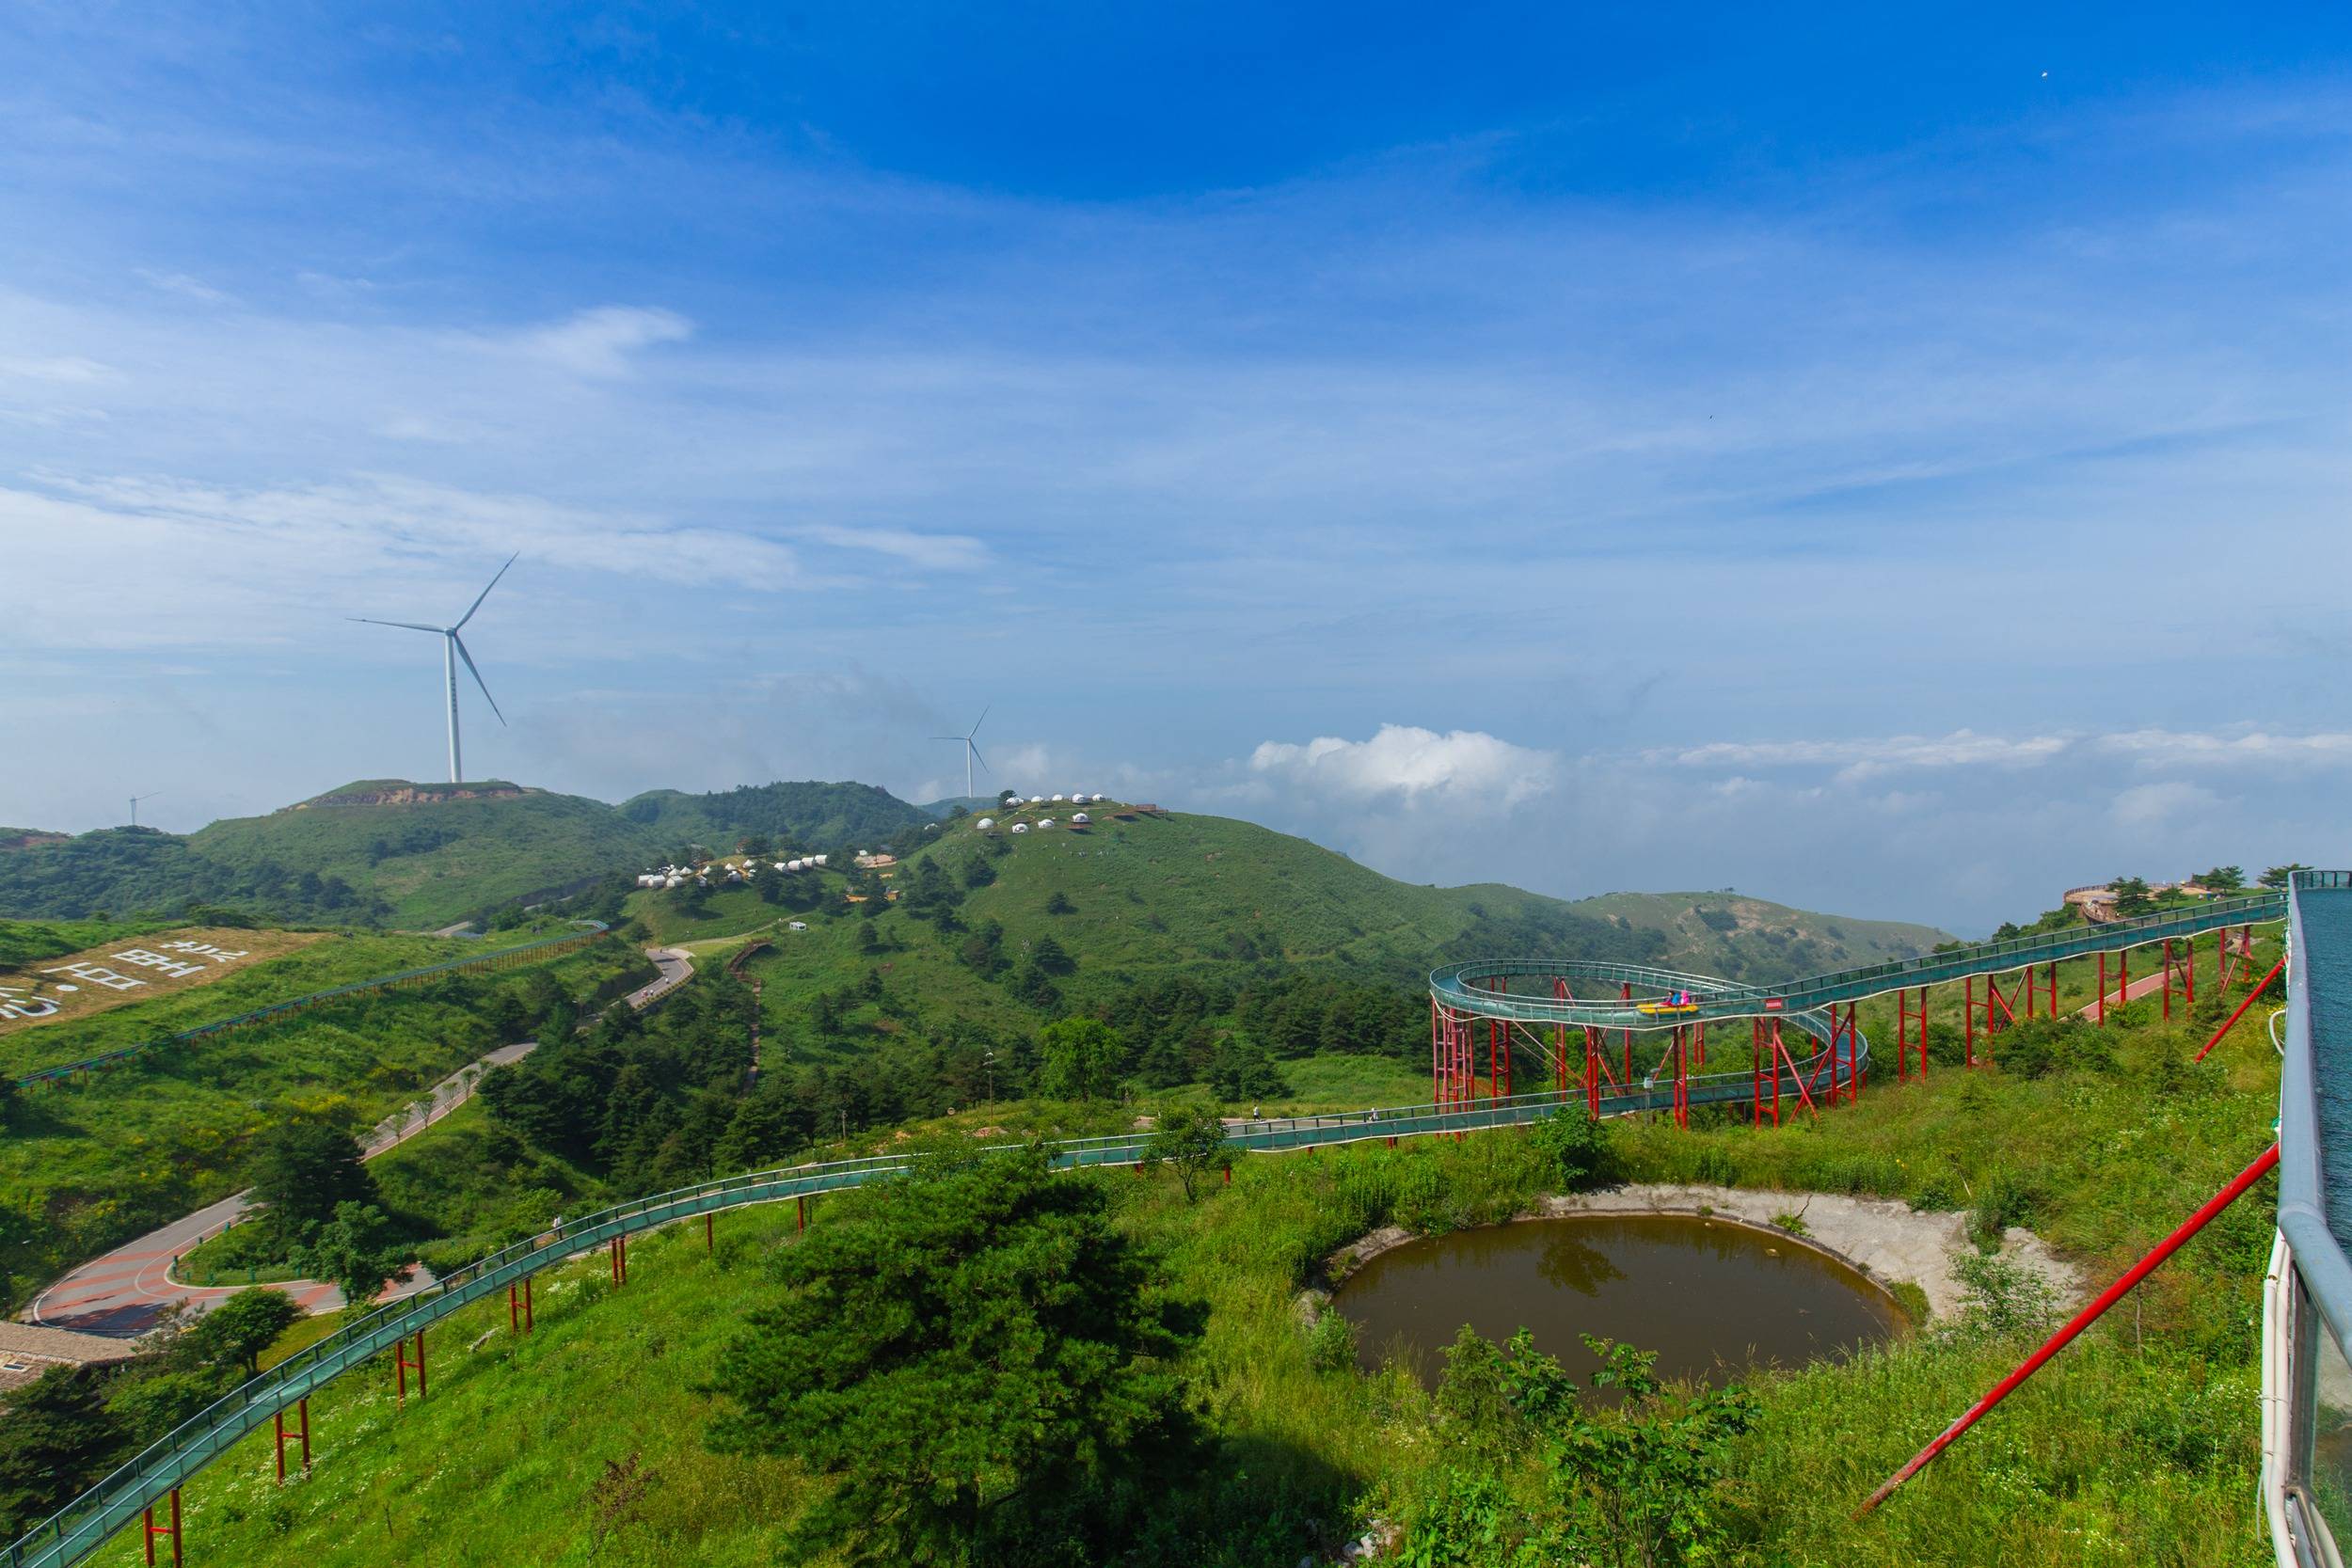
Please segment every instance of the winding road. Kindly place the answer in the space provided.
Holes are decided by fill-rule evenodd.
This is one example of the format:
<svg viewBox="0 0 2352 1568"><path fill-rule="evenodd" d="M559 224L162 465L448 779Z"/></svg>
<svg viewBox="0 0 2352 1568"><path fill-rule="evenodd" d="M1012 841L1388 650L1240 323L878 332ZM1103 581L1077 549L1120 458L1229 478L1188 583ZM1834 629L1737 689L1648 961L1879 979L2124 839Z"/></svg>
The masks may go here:
<svg viewBox="0 0 2352 1568"><path fill-rule="evenodd" d="M203 1311L246 1286L206 1287L184 1284L172 1275L178 1258L243 1219L254 1207L250 1189L232 1195L74 1268L33 1298L24 1316L33 1323L108 1337L134 1338L149 1332L175 1311ZM372 1160L419 1134L467 1102L487 1069L519 1060L536 1047L532 1040L500 1047L437 1083L421 1101L422 1111L386 1119L362 1143L362 1158ZM692 976L691 956L681 948L646 949L660 974L623 999L632 1009L643 1011ZM326 1281L298 1280L274 1283L310 1314L336 1310L346 1305L342 1291ZM389 1286L379 1301L395 1300L430 1287L434 1277L420 1265Z"/></svg>

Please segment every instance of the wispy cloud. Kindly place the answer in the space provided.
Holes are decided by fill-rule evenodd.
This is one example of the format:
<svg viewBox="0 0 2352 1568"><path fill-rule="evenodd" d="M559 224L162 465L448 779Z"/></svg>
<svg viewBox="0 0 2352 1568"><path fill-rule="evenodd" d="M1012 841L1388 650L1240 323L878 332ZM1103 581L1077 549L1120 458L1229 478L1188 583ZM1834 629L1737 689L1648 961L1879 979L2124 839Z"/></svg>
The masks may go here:
<svg viewBox="0 0 2352 1568"><path fill-rule="evenodd" d="M693 335L693 324L675 312L661 309L617 306L605 306L580 311L564 321L521 333L517 341L528 353L574 374L595 377L614 377L628 372L641 351L661 344L681 341Z"/></svg>

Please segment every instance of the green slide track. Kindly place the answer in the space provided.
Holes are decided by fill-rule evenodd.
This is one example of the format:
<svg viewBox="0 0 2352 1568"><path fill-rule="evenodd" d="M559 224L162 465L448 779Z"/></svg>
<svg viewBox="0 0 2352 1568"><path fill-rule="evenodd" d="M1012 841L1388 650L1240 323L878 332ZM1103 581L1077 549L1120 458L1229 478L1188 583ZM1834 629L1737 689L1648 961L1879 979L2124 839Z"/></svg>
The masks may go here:
<svg viewBox="0 0 2352 1568"><path fill-rule="evenodd" d="M2195 907L1968 946L1764 987L1687 975L1635 965L1531 960L1486 960L1455 964L1433 972L1429 988L1437 1002L1462 1014L1517 1022L1614 1028L1655 1028L1668 1022L1796 1014L1939 983L2019 970L2065 959L2184 939L2230 927L2283 921L2287 913L2287 895L2282 890L2212 900ZM1581 999L1511 992L1511 980L1550 980L1555 977L1587 980L1608 988L1632 986L1635 995ZM1676 989L1692 990L1697 1006L1670 1019L1639 1012L1638 1004Z"/></svg>
<svg viewBox="0 0 2352 1568"><path fill-rule="evenodd" d="M253 1432L326 1384L456 1312L570 1258L639 1233L718 1212L837 1192L903 1174L920 1156L890 1156L809 1164L723 1179L618 1205L451 1272L425 1292L379 1308L243 1385L177 1428L5 1550L0 1568L65 1568L88 1555ZM1638 966L1534 961L1454 965L1432 975L1432 996L1464 1012L1524 1022L1650 1030L1694 1018L1778 1017L1820 1041L1830 1041L1834 1026L1812 1011L1876 994L2285 917L2286 895L2262 894L2137 919L1965 948L1766 988ZM1587 1099L1584 1089L1552 1089L1536 1094L1243 1123L1228 1136L1237 1152L1263 1153L1523 1125ZM1675 988L1704 995L1697 1012L1668 1020L1639 1013L1626 1001L1575 1002L1480 989L1513 976L1572 976L1653 994ZM1057 1168L1133 1165L1148 1157L1149 1133L1071 1141L1057 1146ZM1597 1098L1601 1115L1669 1108L1669 1087L1646 1083L1616 1086ZM1747 1069L1688 1082L1686 1103L1750 1099L1756 1079Z"/></svg>

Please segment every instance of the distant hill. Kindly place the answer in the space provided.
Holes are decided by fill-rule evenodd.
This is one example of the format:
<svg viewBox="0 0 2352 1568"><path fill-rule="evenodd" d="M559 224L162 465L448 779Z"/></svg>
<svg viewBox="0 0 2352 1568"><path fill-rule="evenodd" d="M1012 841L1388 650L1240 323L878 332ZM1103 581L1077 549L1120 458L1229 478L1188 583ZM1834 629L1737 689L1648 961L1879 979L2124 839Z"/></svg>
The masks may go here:
<svg viewBox="0 0 2352 1568"><path fill-rule="evenodd" d="M1395 881L1316 845L1236 819L1170 813L1121 819L1116 806L1094 807L1094 825L1073 832L1065 813L1056 829L982 834L969 821L944 825L933 841L892 869L887 885L901 897L869 922L845 898L852 884L834 869L791 889L797 908L768 905L758 888L636 894L628 906L662 941L710 938L802 920L808 930L771 932L775 947L753 961L776 995L858 985L870 971L926 1015L1033 1020L1017 994L1018 971L1048 937L1071 960L1053 984L1070 1003L1086 1006L1149 980L1216 974L1231 979L1291 967L1418 989L1433 966L1472 957L1566 957L1654 962L1760 981L1922 951L1946 935L1930 927L1831 916L1729 895L1620 895L1572 903L1494 883L1440 889ZM915 916L925 882L965 890L947 930ZM970 945L993 925L998 963L984 963Z"/></svg>
<svg viewBox="0 0 2352 1568"><path fill-rule="evenodd" d="M873 847L929 819L926 811L896 798L881 787L850 782L779 782L695 796L667 789L644 793L621 804L619 814L632 824L651 831L663 845L682 846L690 840L721 852L732 849L738 838L755 833L817 850Z"/></svg>
<svg viewBox="0 0 2352 1568"><path fill-rule="evenodd" d="M1577 901L1575 909L1662 933L1682 968L1732 979L1762 983L1915 956L1951 939L1950 934L1924 925L1820 914L1733 893L1615 893Z"/></svg>
<svg viewBox="0 0 2352 1568"><path fill-rule="evenodd" d="M873 786L851 783L785 783L705 795L658 790L620 805L493 780L454 785L375 779L355 781L262 816L224 819L188 835L120 827L72 836L12 830L0 837L0 916L63 919L226 908L293 923L439 927L501 904L561 895L603 877L685 853L693 843L724 851L750 834L828 851L878 845L929 818L919 809Z"/></svg>

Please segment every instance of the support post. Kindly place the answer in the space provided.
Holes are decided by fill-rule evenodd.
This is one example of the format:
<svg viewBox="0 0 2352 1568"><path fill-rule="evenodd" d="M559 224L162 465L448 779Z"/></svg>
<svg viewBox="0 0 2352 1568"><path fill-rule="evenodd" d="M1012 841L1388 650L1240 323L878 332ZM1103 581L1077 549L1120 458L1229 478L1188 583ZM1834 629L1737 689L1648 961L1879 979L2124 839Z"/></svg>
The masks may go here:
<svg viewBox="0 0 2352 1568"><path fill-rule="evenodd" d="M627 1283L627 1235L614 1235L609 1243L610 1262L612 1283L617 1286Z"/></svg>
<svg viewBox="0 0 2352 1568"><path fill-rule="evenodd" d="M706 1211L706 1251L707 1257L715 1250L714 1228L714 1217L712 1212Z"/></svg>
<svg viewBox="0 0 2352 1568"><path fill-rule="evenodd" d="M2107 992L2107 968L2106 952L2102 951L2098 956L2098 972L2097 993L2094 1004L2096 1023L2103 1027L2106 1020L2106 1000Z"/></svg>
<svg viewBox="0 0 2352 1568"><path fill-rule="evenodd" d="M1965 1017L1964 1027L1964 1064L1972 1069L1976 1065L1974 1053L1976 1008L1974 976L1970 976L1964 982L1963 1005Z"/></svg>
<svg viewBox="0 0 2352 1568"><path fill-rule="evenodd" d="M804 1233L806 1228L807 1215L807 1206L805 1195L796 1196L796 1234Z"/></svg>
<svg viewBox="0 0 2352 1568"><path fill-rule="evenodd" d="M1868 1513L2015 1389L2217 1215L2277 1165L2280 1149L2274 1144L2070 1322L1883 1484L1855 1512L1854 1518Z"/></svg>
<svg viewBox="0 0 2352 1568"><path fill-rule="evenodd" d="M412 1369L417 1374L417 1391L420 1398L425 1397L427 1390L425 1347L425 1329L420 1328L414 1334L416 1356L414 1361L409 1360L407 1354L409 1340L405 1335L396 1342L396 1394L398 1402L404 1405L406 1392L406 1372Z"/></svg>
<svg viewBox="0 0 2352 1568"><path fill-rule="evenodd" d="M156 1559L154 1542L158 1535L168 1535L171 1541L170 1560L174 1568L179 1568L183 1561L181 1531L181 1490L175 1486L169 1494L169 1526L164 1527L155 1526L152 1506L143 1510L145 1557L149 1568L153 1568Z"/></svg>

